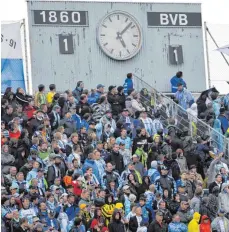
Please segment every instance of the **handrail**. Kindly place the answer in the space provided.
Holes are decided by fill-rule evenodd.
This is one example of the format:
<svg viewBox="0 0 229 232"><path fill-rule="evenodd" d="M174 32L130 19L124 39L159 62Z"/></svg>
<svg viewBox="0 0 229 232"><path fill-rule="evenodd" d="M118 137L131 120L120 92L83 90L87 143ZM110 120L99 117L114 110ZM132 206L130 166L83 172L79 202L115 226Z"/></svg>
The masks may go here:
<svg viewBox="0 0 229 232"><path fill-rule="evenodd" d="M163 103L167 102L167 110L169 105L171 111L169 116L172 117L176 118L178 120L183 120L183 122L187 124L191 125L194 121L196 125L197 134L207 134L212 137L212 144L216 147L217 147L221 146L223 151L224 151L226 158L229 159L229 138L227 138L209 125L193 115L192 115L179 105L162 93L158 91L153 87L135 74L133 74L134 80L134 86L139 93L142 88L146 88L148 90L152 90L150 91L155 101L155 105L158 98L162 98L163 102ZM194 134L192 130L192 126L187 126L191 133L191 136L195 135ZM181 117L179 113L183 114ZM182 117L186 115L186 118ZM198 124L200 128L197 127Z"/></svg>

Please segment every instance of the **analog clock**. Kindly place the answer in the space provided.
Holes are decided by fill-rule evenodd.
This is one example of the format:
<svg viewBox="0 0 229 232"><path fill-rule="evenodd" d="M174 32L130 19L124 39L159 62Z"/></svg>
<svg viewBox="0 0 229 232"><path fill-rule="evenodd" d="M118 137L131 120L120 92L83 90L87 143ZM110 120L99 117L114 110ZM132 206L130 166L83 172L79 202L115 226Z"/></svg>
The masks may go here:
<svg viewBox="0 0 229 232"><path fill-rule="evenodd" d="M118 60L126 60L131 58L136 55L139 51L141 47L142 43L142 32L139 24L135 18L129 14L125 12L121 11L114 11L105 16L101 21L98 26L97 31L97 40L100 47L104 53L113 59Z"/></svg>

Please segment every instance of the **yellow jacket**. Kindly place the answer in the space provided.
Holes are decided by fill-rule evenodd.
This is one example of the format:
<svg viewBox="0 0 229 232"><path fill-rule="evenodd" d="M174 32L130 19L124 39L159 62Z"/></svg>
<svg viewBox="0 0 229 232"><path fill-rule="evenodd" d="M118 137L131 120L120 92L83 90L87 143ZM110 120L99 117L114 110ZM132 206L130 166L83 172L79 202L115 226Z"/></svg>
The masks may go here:
<svg viewBox="0 0 229 232"><path fill-rule="evenodd" d="M193 216L193 218L188 225L188 232L199 232L199 224L201 215L197 212L195 212Z"/></svg>

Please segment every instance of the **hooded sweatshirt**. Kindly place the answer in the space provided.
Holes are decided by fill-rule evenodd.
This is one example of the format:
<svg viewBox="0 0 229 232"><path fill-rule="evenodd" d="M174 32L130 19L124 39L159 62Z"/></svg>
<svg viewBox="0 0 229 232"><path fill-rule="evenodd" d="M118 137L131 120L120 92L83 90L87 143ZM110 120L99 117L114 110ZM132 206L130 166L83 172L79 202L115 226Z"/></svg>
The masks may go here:
<svg viewBox="0 0 229 232"><path fill-rule="evenodd" d="M200 232L211 232L211 223L209 218L207 217L209 216L203 215L201 221L200 228ZM205 221L203 220L208 218L209 219L207 223L203 222Z"/></svg>
<svg viewBox="0 0 229 232"><path fill-rule="evenodd" d="M229 184L225 183L222 185L222 189L220 194L219 195L219 208L225 211L225 213L229 213L229 193L227 193L225 188L228 187L229 187Z"/></svg>
<svg viewBox="0 0 229 232"><path fill-rule="evenodd" d="M199 213L195 212L193 216L193 218L188 225L188 232L199 232L199 223L201 215Z"/></svg>

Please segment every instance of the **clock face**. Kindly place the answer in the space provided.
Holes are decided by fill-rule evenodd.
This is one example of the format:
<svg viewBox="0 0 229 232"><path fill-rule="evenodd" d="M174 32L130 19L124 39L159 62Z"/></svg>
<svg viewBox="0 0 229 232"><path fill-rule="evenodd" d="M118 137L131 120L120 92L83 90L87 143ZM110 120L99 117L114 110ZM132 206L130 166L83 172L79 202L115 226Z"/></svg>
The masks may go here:
<svg viewBox="0 0 229 232"><path fill-rule="evenodd" d="M97 31L97 40L100 47L105 54L112 58L116 60L126 60L131 58L137 54L141 47L142 41L142 34L140 26L136 19L128 13L120 11L114 11L103 18L99 24Z"/></svg>

